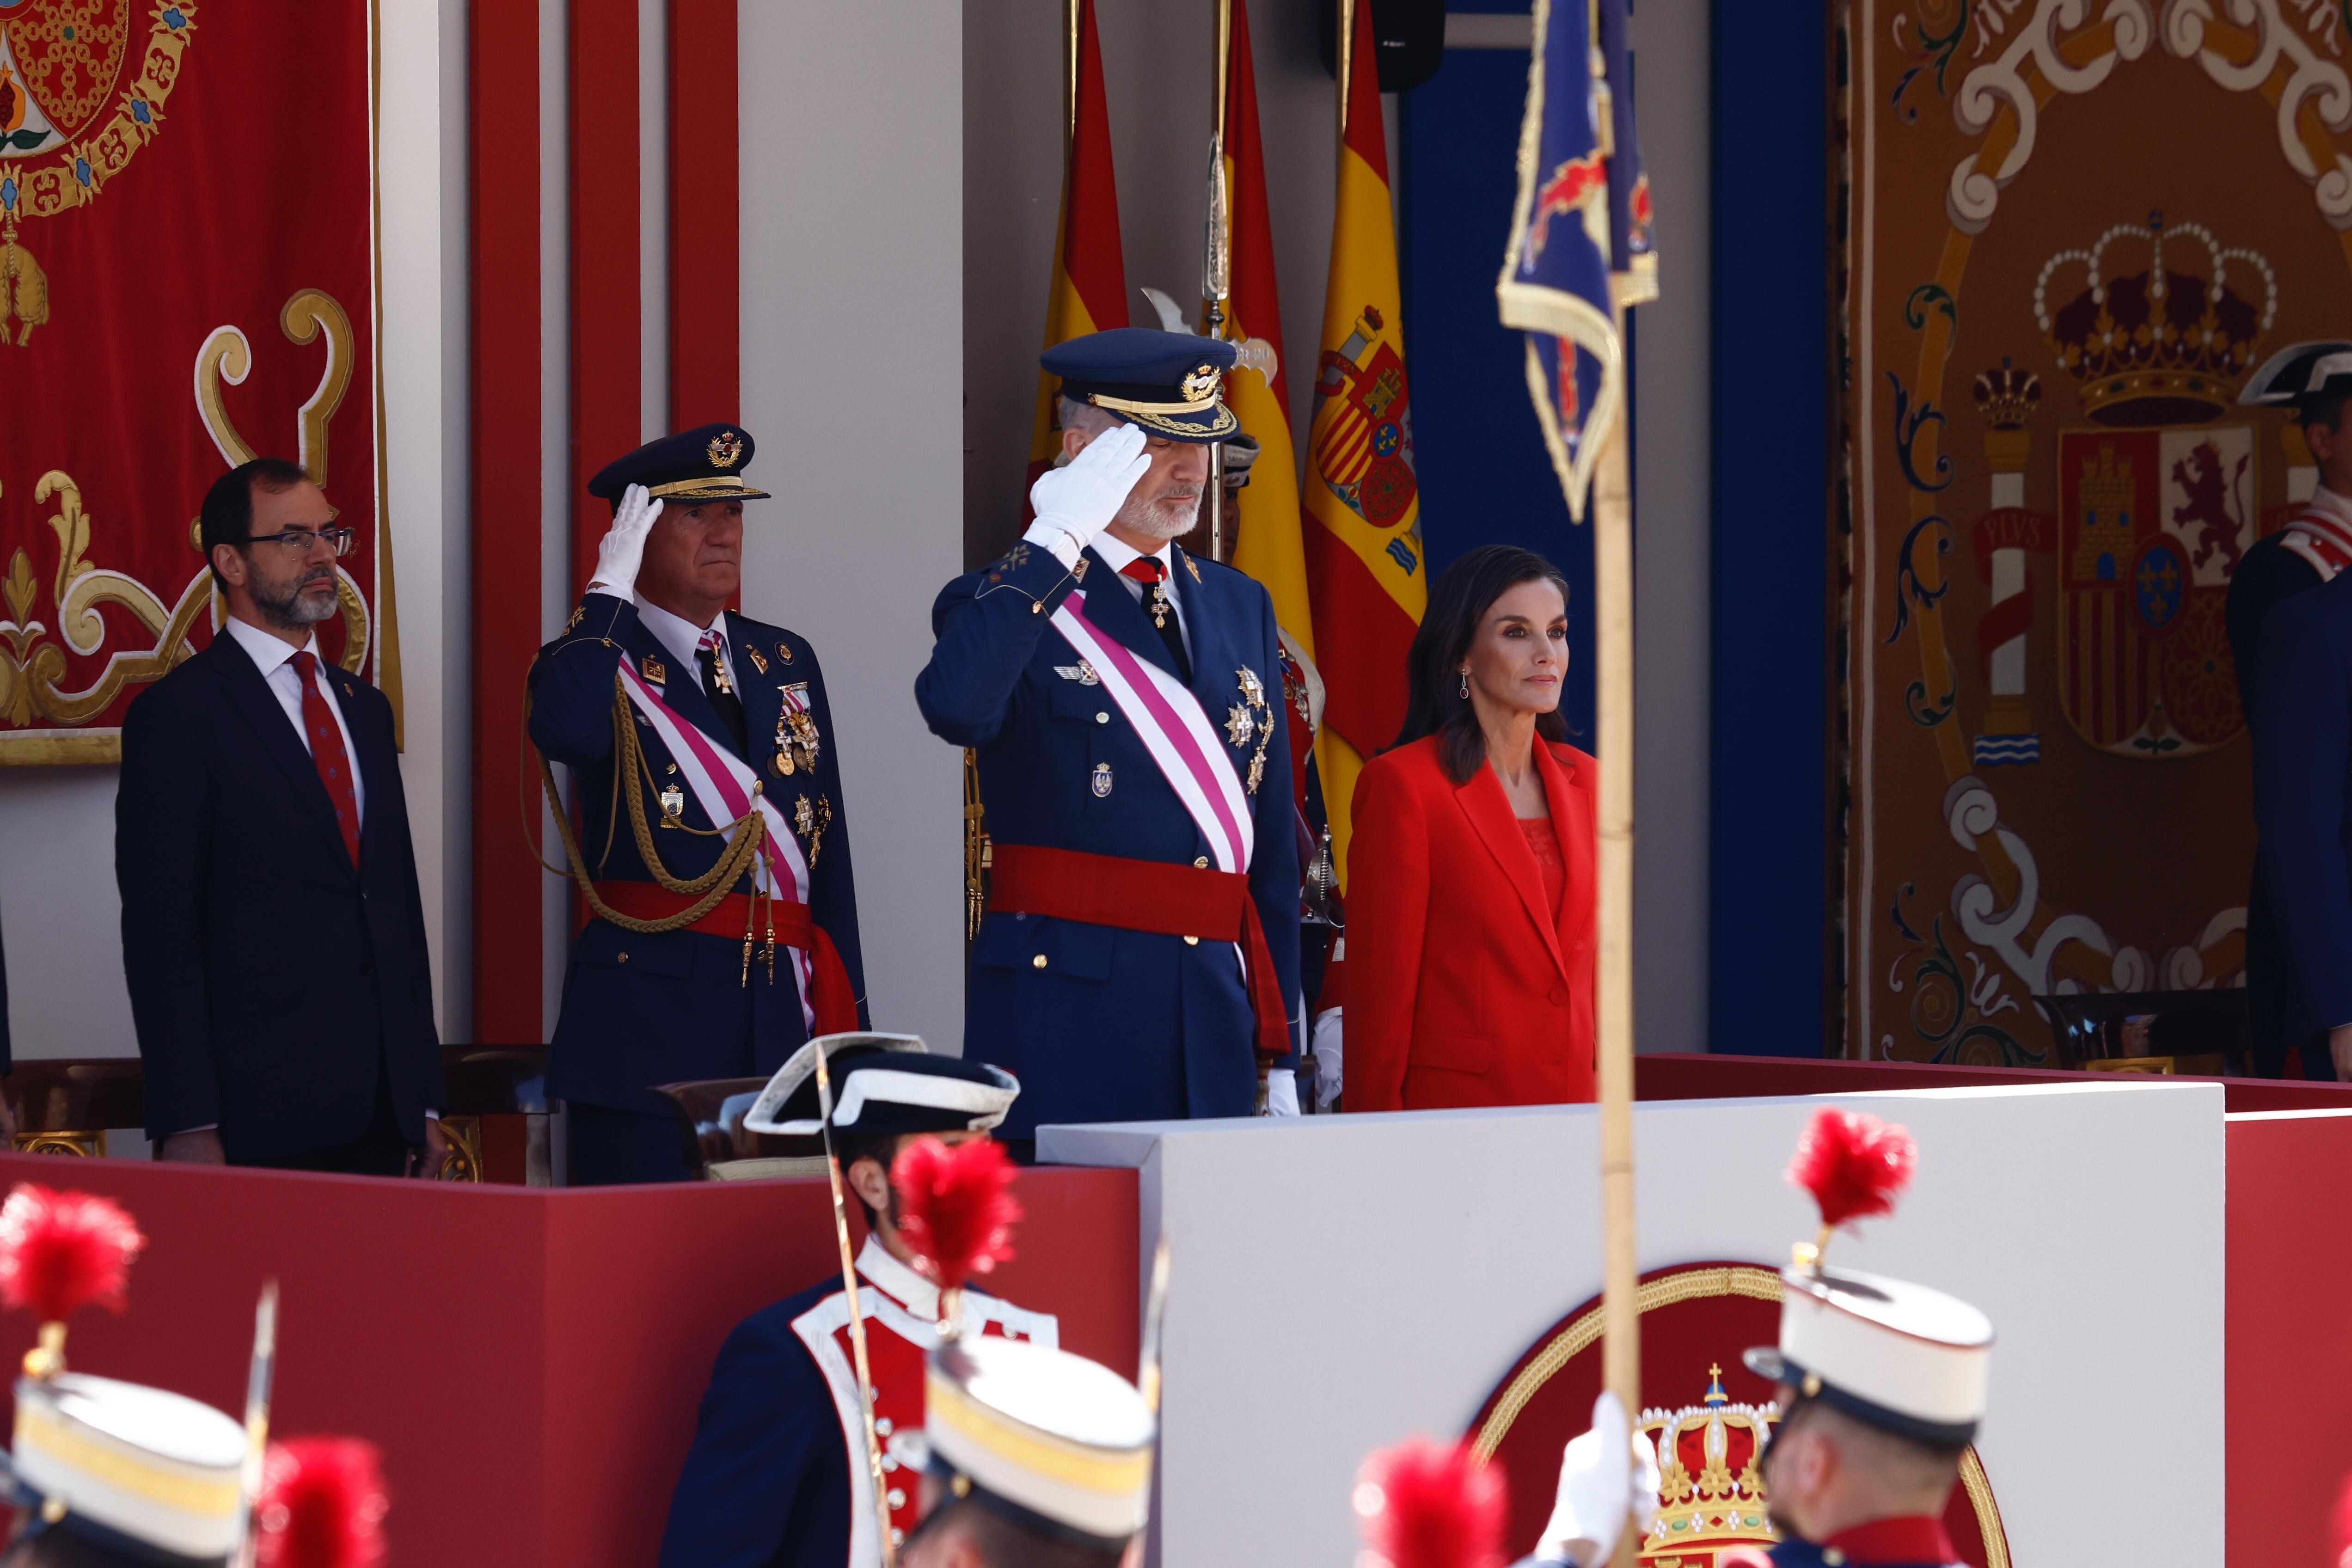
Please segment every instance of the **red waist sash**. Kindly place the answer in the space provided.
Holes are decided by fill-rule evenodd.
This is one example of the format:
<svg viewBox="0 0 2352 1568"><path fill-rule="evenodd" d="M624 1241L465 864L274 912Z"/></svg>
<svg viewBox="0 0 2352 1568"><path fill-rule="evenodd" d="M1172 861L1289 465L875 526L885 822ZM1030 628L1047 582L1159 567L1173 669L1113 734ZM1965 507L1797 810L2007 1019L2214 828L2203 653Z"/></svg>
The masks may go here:
<svg viewBox="0 0 2352 1568"><path fill-rule="evenodd" d="M1000 843L993 845L989 907L992 912L1016 912L1134 931L1241 944L1244 978L1255 1017L1255 1046L1261 1054L1282 1057L1291 1049L1286 1015L1261 920L1245 875L1199 867L1104 856L1057 848Z"/></svg>
<svg viewBox="0 0 2352 1568"><path fill-rule="evenodd" d="M778 944L807 952L811 969L809 1003L815 1015L814 1034L822 1035L858 1030L856 994L835 944L803 903L730 892L708 913L680 929L737 941L765 942L771 938ZM696 902L645 881L599 882L594 884L597 896L609 910L635 920L653 921L672 919Z"/></svg>

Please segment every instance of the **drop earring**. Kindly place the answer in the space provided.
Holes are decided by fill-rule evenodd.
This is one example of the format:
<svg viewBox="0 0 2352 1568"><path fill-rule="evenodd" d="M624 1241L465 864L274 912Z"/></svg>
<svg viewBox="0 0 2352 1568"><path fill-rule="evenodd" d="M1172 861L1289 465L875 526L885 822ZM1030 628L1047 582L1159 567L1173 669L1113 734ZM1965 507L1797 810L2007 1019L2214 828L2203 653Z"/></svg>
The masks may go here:
<svg viewBox="0 0 2352 1568"><path fill-rule="evenodd" d="M1460 672L1459 698L1466 700L1470 695L1469 686L1466 668Z"/></svg>

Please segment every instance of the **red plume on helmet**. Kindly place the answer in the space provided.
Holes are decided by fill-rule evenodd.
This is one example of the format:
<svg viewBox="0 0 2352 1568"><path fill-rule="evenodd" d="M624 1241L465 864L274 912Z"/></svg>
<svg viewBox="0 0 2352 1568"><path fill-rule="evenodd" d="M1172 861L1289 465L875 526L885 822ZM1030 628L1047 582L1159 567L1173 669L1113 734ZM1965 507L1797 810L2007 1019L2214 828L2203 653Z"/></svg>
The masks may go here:
<svg viewBox="0 0 2352 1568"><path fill-rule="evenodd" d="M1502 1542L1507 1510L1507 1482L1500 1468L1481 1463L1465 1443L1446 1446L1417 1438L1370 1455L1360 1468L1353 1500L1368 1551L1358 1562L1365 1568L1500 1568L1506 1560Z"/></svg>
<svg viewBox="0 0 2352 1568"><path fill-rule="evenodd" d="M371 1443L350 1437L319 1436L269 1445L254 1515L257 1531L256 1559L260 1568L380 1568L387 1554L382 1525L389 1506L377 1447Z"/></svg>
<svg viewBox="0 0 2352 1568"><path fill-rule="evenodd" d="M915 1268L946 1292L959 1290L971 1275L990 1272L999 1261L1013 1258L1010 1232L1023 1214L1010 1189L1017 1172L1001 1146L988 1139L975 1139L951 1148L937 1138L926 1137L912 1141L897 1155L890 1175L900 1203L899 1229L915 1254Z"/></svg>
<svg viewBox="0 0 2352 1568"><path fill-rule="evenodd" d="M39 1344L26 1356L26 1371L37 1377L49 1377L63 1370L64 1321L83 1305L96 1303L119 1313L124 1307L128 1267L146 1242L128 1213L110 1199L85 1193L55 1191L32 1184L18 1184L0 1206L0 1301L11 1308L29 1308L42 1325Z"/></svg>
<svg viewBox="0 0 2352 1568"><path fill-rule="evenodd" d="M1810 1261L1815 1266L1832 1231L1858 1219L1890 1214L1913 1178L1917 1145L1905 1128L1886 1123L1871 1115L1826 1107L1818 1111L1801 1138L1787 1173L1790 1182L1811 1193L1822 1216L1822 1229Z"/></svg>

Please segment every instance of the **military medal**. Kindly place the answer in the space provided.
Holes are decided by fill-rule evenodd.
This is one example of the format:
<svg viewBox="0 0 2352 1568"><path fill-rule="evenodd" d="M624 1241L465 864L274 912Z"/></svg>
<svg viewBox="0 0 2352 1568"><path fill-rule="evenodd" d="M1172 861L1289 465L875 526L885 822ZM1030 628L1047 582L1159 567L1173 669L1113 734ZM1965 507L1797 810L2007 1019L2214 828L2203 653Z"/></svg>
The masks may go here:
<svg viewBox="0 0 2352 1568"><path fill-rule="evenodd" d="M1237 749L1247 747L1254 735L1257 721L1248 708L1238 704L1230 707L1226 723L1229 743Z"/></svg>
<svg viewBox="0 0 2352 1568"><path fill-rule="evenodd" d="M814 870L821 851L822 837L832 823L834 815L829 797L820 795L814 804L806 795L797 797L794 809L795 828L808 846L807 858L810 868Z"/></svg>
<svg viewBox="0 0 2352 1568"><path fill-rule="evenodd" d="M1113 785L1112 769L1108 763L1095 764L1091 777L1091 787L1093 795L1097 798L1106 798L1112 793Z"/></svg>
<svg viewBox="0 0 2352 1568"><path fill-rule="evenodd" d="M808 683L794 683L778 687L783 703L779 715L776 739L778 772L789 775L797 771L814 772L822 748L821 732L807 708Z"/></svg>
<svg viewBox="0 0 2352 1568"><path fill-rule="evenodd" d="M1171 607L1166 590L1165 582L1163 578L1151 584L1151 602L1150 606L1155 628L1164 628L1166 616Z"/></svg>
<svg viewBox="0 0 2352 1568"><path fill-rule="evenodd" d="M1249 746L1254 734L1256 744L1245 773L1245 793L1255 795L1263 784L1266 755L1275 726L1264 684L1253 669L1242 666L1235 674L1244 701L1230 708L1226 727L1230 743L1238 750Z"/></svg>

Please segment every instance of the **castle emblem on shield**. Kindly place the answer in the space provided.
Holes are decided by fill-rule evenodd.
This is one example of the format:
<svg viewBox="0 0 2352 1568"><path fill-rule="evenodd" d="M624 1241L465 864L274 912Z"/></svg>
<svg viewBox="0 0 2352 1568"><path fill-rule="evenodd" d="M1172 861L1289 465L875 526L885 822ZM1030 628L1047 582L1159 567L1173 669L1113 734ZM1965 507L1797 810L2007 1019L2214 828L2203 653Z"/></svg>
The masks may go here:
<svg viewBox="0 0 2352 1568"><path fill-rule="evenodd" d="M2260 534L2254 426L2221 421L2275 314L2277 289L2270 263L2251 249L2224 248L2202 225L2167 225L2159 213L2145 224L2112 227L2088 250L2064 250L2045 263L2034 289L2037 321L2095 428L2063 431L2058 440L2057 638L2059 702L2071 727L2094 747L2118 755L2158 759L2191 756L2229 741L2244 726L2223 619L2228 588L2238 563ZM2088 270L2085 287L2053 308L2053 277L2074 265ZM2111 248L2128 258L2110 267Z"/></svg>
<svg viewBox="0 0 2352 1568"><path fill-rule="evenodd" d="M142 40L131 0L23 0L0 11L0 342L22 346L50 318L50 287L46 274L18 237L25 222L66 212L90 202L157 132L194 28L197 6L190 0L168 0L149 13Z"/></svg>

